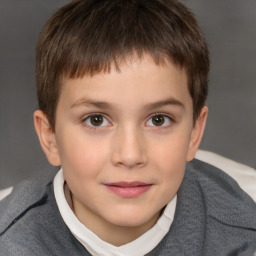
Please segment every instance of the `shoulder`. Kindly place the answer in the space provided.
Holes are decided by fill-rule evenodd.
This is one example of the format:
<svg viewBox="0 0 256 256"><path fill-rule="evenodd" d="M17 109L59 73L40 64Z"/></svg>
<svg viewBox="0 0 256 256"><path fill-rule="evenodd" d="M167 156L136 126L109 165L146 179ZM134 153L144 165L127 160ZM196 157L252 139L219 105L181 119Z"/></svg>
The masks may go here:
<svg viewBox="0 0 256 256"><path fill-rule="evenodd" d="M75 239L62 219L55 198L53 188L53 180L56 173L55 172L45 177L39 177L35 179L25 181L14 187L12 193L3 199L0 203L0 256L19 255L19 256L64 255L89 255L82 245Z"/></svg>
<svg viewBox="0 0 256 256"><path fill-rule="evenodd" d="M36 178L29 180L25 180L19 183L13 187L10 194L0 201L0 236L16 222L24 216L26 212L27 212L31 209L36 208L37 206L45 204L48 198L49 194L50 186L52 182L53 177L49 177L49 179L42 180L41 177Z"/></svg>
<svg viewBox="0 0 256 256"><path fill-rule="evenodd" d="M173 222L169 231L165 237L157 247L148 255L202 255L206 256L217 255L237 255L252 256L256 249L256 206L254 202L239 186L236 181L224 172L213 166L199 160L193 160L187 164L184 178L177 194L177 201L176 210Z"/></svg>
<svg viewBox="0 0 256 256"><path fill-rule="evenodd" d="M184 178L185 182L196 184L199 187L202 194L207 205L208 212L217 216L221 215L223 219L227 210L230 211L227 214L226 218L230 219L230 212L236 212L239 211L240 215L235 217L241 220L241 212L248 216L252 215L256 217L256 204L248 194L242 189L240 187L236 180L235 180L225 172L219 169L214 166L199 160L195 159L187 164L186 173Z"/></svg>
<svg viewBox="0 0 256 256"><path fill-rule="evenodd" d="M236 180L236 181L243 190L256 202L256 170L253 168L249 166L230 159L216 153L208 151L202 150L198 150L196 156L196 158L200 160L210 164L220 169Z"/></svg>
<svg viewBox="0 0 256 256"><path fill-rule="evenodd" d="M200 211L205 217L204 239L205 253L211 251L216 253L217 256L220 251L227 253L233 250L235 255L241 255L237 252L247 251L245 252L256 251L256 204L249 195L242 190L236 181L227 174L219 169L211 165L198 160L194 160L188 164L183 185L188 186L185 190L192 186L196 187L198 192L197 200L201 200L203 206Z"/></svg>
<svg viewBox="0 0 256 256"><path fill-rule="evenodd" d="M38 238L37 239L36 233L41 234L44 228L42 224L41 216L40 212L44 212L48 206L51 195L52 187L51 189L53 174L46 178L38 177L37 179L25 180L14 186L12 192L0 202L0 244L1 250L0 255L26 255L27 251L21 251L26 249L18 243L24 243L27 239L31 240L28 247L32 248ZM20 251L16 251L18 247ZM34 255L38 255L35 252Z"/></svg>

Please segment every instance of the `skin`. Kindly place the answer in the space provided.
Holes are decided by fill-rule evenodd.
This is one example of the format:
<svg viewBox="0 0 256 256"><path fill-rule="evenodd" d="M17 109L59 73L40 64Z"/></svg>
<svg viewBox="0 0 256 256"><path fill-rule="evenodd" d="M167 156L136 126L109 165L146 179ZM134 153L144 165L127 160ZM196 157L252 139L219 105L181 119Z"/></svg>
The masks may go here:
<svg viewBox="0 0 256 256"><path fill-rule="evenodd" d="M50 163L55 166L62 165L65 179L72 194L73 204L73 210L78 219L88 228L105 241L117 246L127 243L135 239L151 228L156 223L162 209L174 196L177 192L183 179L186 161L192 160L200 143L204 129L208 110L204 106L197 121L193 125L193 114L192 99L188 91L186 71L168 62L163 65L156 65L150 56L146 55L141 59L133 58L120 65L121 72L116 71L113 67L110 73L101 73L91 77L87 75L80 79L64 79L56 112L56 121L55 132L53 132L45 115L42 111L38 110L34 113L34 121L41 145ZM108 187L111 182L130 182L139 181L147 184L149 188L145 192L138 195L125 197L115 193ZM99 122L95 126L95 120ZM97 114L96 118L91 116Z"/></svg>

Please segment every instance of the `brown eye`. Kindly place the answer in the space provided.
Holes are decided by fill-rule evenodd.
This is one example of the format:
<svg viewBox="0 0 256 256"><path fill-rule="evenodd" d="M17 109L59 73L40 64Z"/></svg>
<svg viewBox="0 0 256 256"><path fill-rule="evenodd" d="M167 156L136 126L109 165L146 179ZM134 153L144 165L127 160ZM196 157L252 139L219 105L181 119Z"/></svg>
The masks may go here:
<svg viewBox="0 0 256 256"><path fill-rule="evenodd" d="M152 118L152 123L156 126L162 126L163 125L165 121L165 117L162 115L158 115L153 117Z"/></svg>
<svg viewBox="0 0 256 256"><path fill-rule="evenodd" d="M92 120L90 120L92 125L94 126L98 126L102 125L103 121L103 117L99 115L95 115L94 117L93 115L90 119Z"/></svg>
<svg viewBox="0 0 256 256"><path fill-rule="evenodd" d="M168 127L172 122L172 118L166 115L160 114L155 114L157 115L153 115L146 123L147 126L152 127Z"/></svg>
<svg viewBox="0 0 256 256"><path fill-rule="evenodd" d="M109 124L108 120L102 115L98 114L96 114L94 115L89 116L85 119L85 123L89 126L98 127L108 126Z"/></svg>

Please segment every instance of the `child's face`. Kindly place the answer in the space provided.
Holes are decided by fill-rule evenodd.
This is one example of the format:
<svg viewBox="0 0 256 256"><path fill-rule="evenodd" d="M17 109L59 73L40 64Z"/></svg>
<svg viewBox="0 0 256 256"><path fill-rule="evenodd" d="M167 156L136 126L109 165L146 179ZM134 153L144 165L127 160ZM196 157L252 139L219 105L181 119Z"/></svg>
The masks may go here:
<svg viewBox="0 0 256 256"><path fill-rule="evenodd" d="M118 72L113 68L111 72L106 74L101 73L92 77L86 76L81 79L68 79L64 80L56 114L56 128L53 138L57 150L48 155L49 161L55 165L62 164L65 179L73 195L73 202L76 215L84 224L95 232L103 229L104 225L124 226L144 228L144 232L155 223L161 210L175 195L182 181L186 162L192 159L200 141L206 114L193 126L193 115L192 100L188 90L186 72L170 63L163 65L156 65L148 55L141 60L137 59L129 61L120 66L122 72Z"/></svg>

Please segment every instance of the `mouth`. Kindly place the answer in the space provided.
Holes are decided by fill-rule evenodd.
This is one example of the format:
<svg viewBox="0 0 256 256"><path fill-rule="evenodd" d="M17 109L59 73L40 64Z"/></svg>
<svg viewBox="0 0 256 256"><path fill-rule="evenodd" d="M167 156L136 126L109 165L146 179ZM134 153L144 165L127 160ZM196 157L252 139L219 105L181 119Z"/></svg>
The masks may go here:
<svg viewBox="0 0 256 256"><path fill-rule="evenodd" d="M104 184L109 190L119 196L126 198L132 198L137 197L146 192L151 188L152 184L149 184L141 182L136 181L134 182L122 182L124 181L120 182Z"/></svg>

